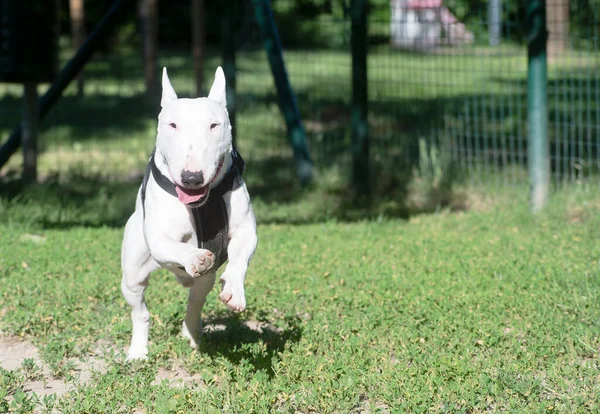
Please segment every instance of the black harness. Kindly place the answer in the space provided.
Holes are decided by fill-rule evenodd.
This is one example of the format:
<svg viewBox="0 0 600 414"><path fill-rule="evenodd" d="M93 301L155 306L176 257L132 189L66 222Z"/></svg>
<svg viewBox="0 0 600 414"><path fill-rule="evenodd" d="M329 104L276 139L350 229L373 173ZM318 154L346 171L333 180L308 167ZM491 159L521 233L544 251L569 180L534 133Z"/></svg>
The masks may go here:
<svg viewBox="0 0 600 414"><path fill-rule="evenodd" d="M223 197L226 193L236 189L241 186L245 163L235 148L231 153L233 164L221 182L209 192L207 201L199 207L188 208L193 219L199 248L211 251L215 256L215 263L213 267L215 271L228 259L227 253L229 226L227 210ZM142 205L145 218L145 203L147 183L151 174L156 182L161 188L172 196L177 197L176 187L169 179L160 172L154 160L155 150L153 150L143 180L141 188L141 195Z"/></svg>

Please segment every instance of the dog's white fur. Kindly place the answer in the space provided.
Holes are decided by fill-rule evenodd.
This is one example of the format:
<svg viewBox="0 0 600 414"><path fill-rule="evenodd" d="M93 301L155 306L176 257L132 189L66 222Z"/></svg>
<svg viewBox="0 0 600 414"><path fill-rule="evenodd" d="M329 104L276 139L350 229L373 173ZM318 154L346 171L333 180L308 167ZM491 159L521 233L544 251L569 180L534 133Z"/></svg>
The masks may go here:
<svg viewBox="0 0 600 414"><path fill-rule="evenodd" d="M122 249L122 293L132 309L133 332L127 359L141 359L147 356L148 337L150 316L144 298L144 292L148 284L150 273L160 267L169 269L183 286L190 288L187 309L182 331L194 349L198 345L202 331L201 312L207 296L214 285L216 270L211 268L214 255L209 251L198 248L196 235L189 207L165 191L156 183L151 174L147 184L144 214L139 190L135 210L125 227ZM158 169L175 184L181 186L181 171L202 171L211 188L218 185L232 165L232 144L231 127L226 106L225 77L220 66L215 74L215 79L207 98L189 99L178 99L168 77L166 67L163 71L161 108L158 122L155 158ZM229 220L228 262L220 279L222 289L219 298L232 311L243 311L246 306L244 286L245 275L257 244L256 222L246 186L243 182L239 188L224 194ZM224 159L223 167L218 171L218 163Z"/></svg>

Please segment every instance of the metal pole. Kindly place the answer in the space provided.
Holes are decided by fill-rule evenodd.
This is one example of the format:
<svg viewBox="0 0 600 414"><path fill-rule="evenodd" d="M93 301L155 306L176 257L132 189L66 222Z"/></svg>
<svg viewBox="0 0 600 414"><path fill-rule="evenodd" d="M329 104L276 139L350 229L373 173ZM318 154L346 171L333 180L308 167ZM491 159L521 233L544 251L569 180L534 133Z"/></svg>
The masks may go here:
<svg viewBox="0 0 600 414"><path fill-rule="evenodd" d="M355 195L360 197L369 195L369 147L367 115L368 111L367 46L367 0L351 0L351 38L352 60L352 154L353 161L352 174Z"/></svg>
<svg viewBox="0 0 600 414"><path fill-rule="evenodd" d="M284 62L281 43L269 0L253 0L254 11L257 23L262 35L264 47L267 53L277 91L280 109L283 114L288 130L288 134L295 158L297 174L302 184L308 184L312 179L312 163L309 153L305 131L301 119L295 96L290 84Z"/></svg>
<svg viewBox="0 0 600 414"><path fill-rule="evenodd" d="M490 46L499 46L501 39L501 27L502 5L501 0L490 0L488 6L488 21L489 43Z"/></svg>
<svg viewBox="0 0 600 414"><path fill-rule="evenodd" d="M526 18L528 53L528 94L527 98L528 106L528 163L531 188L531 197L532 209L534 213L543 209L547 202L549 192L550 176L549 148L548 139L547 83L547 62L546 47L548 35L546 27L545 0L528 0L526 7Z"/></svg>
<svg viewBox="0 0 600 414"><path fill-rule="evenodd" d="M37 85L35 82L24 82L23 109L22 127L23 153L23 167L22 178L24 182L28 183L37 181L37 160L38 150L37 146L38 128L38 110L37 106L38 102Z"/></svg>
<svg viewBox="0 0 600 414"><path fill-rule="evenodd" d="M230 122L234 127L232 130L233 145L235 146L236 136L236 108L237 100L236 85L237 81L236 76L236 55L235 34L233 18L237 10L236 8L237 4L236 0L229 0L225 2L228 6L222 17L222 54L223 68L226 80L226 89L227 109L229 114Z"/></svg>
<svg viewBox="0 0 600 414"><path fill-rule="evenodd" d="M124 11L126 6L130 4L131 0L115 0L108 12L96 26L88 38L74 56L61 71L46 93L39 101L39 119L41 120L52 106L60 97L63 91L78 74L83 67L93 55L93 54L98 47L111 32L116 23L120 13ZM21 143L21 136L22 132L20 124L12 132L8 139L0 148L0 168L4 165L10 157L18 148Z"/></svg>

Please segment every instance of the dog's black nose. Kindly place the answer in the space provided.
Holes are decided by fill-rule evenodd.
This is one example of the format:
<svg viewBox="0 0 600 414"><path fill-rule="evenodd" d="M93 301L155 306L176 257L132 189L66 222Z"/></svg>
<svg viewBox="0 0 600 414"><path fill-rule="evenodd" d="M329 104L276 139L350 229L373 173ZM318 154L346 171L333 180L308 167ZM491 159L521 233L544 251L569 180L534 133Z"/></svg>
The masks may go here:
<svg viewBox="0 0 600 414"><path fill-rule="evenodd" d="M193 172L185 170L181 174L181 180L183 185L186 186L195 187L200 186L204 183L204 179L202 171Z"/></svg>

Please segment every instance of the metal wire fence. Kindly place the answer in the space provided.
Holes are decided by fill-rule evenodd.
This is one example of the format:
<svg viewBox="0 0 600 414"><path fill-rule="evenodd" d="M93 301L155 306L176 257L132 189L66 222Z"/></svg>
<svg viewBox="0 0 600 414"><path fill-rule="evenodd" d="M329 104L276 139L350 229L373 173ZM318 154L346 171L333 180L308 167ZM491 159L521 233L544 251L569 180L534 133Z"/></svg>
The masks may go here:
<svg viewBox="0 0 600 414"><path fill-rule="evenodd" d="M519 183L526 180L527 154L527 55L524 6L516 2L483 2L393 0L389 3L372 5L369 22L370 45L368 58L369 122L372 162L396 167L400 165L432 169L449 169L460 172L470 180L498 179L505 183ZM548 106L551 173L555 184L596 180L599 168L600 116L598 105L600 94L600 55L598 51L598 37L600 2L570 2L563 0L550 0L546 6L548 30ZM318 165L328 165L336 161L349 161L350 129L350 56L348 46L350 35L349 19L333 9L319 16L320 33L335 33L335 40L317 45L290 47L285 54L292 82L299 96L313 155ZM286 27L286 17L278 16L280 27Z"/></svg>
<svg viewBox="0 0 600 414"><path fill-rule="evenodd" d="M368 89L369 99L369 134L372 164L387 171L418 169L438 174L448 171L458 172L469 180L496 179L508 184L526 181L527 145L527 59L523 6L516 1L436 0L371 1L369 19ZM78 96L74 84L62 100L43 123L41 171L48 174L78 167L103 172L110 163L112 170L128 174L142 170L154 143L158 102L145 97L142 64L134 25L124 27L107 50L99 53L85 70L85 96ZM284 48L284 57L306 130L313 159L317 167L346 166L350 160L350 116L351 84L350 23L347 6L343 1L303 2L273 0L273 8ZM600 1L548 0L548 96L551 169L555 183L598 181L600 136L600 55L598 51ZM275 88L249 2L237 2L235 32L237 73L236 126L237 144L249 162L289 163L292 156L286 137L285 123L277 106ZM173 40L159 45L159 66L167 66L179 96L194 96L192 54ZM1 90L0 128L3 138L20 119L20 87L2 85ZM218 29L207 37L205 80L211 82L215 67L222 62ZM160 14L161 28L176 25L167 14ZM67 41L63 39L63 62L72 53ZM13 157L5 171L18 169L20 159Z"/></svg>

